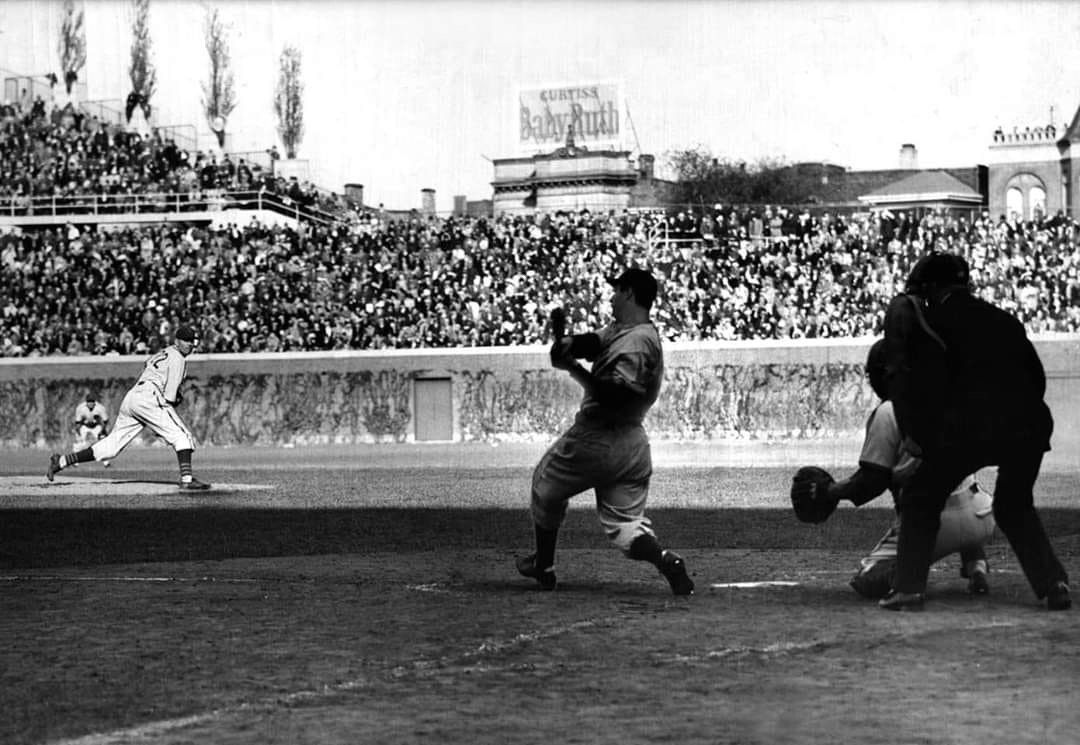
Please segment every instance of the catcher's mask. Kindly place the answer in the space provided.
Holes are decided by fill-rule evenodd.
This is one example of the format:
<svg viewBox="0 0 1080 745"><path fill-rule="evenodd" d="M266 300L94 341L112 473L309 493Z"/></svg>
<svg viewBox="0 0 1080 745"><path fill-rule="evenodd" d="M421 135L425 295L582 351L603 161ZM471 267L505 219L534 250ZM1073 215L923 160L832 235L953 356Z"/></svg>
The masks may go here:
<svg viewBox="0 0 1080 745"><path fill-rule="evenodd" d="M876 341L871 347L868 353L865 366L865 371L871 387L876 395L883 400L888 399L885 381L886 361L886 347L885 342L883 338Z"/></svg>

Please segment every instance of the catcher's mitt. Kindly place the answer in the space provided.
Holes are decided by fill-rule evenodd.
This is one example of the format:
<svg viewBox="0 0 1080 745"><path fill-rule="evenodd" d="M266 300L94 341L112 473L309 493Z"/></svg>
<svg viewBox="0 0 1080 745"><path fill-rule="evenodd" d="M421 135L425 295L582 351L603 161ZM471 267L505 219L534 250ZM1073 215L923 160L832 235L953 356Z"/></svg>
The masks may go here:
<svg viewBox="0 0 1080 745"><path fill-rule="evenodd" d="M810 523L820 523L825 521L837 507L838 499L828 497L827 487L834 482L833 477L824 469L814 466L803 466L797 471L793 479L790 496L795 513L800 521Z"/></svg>

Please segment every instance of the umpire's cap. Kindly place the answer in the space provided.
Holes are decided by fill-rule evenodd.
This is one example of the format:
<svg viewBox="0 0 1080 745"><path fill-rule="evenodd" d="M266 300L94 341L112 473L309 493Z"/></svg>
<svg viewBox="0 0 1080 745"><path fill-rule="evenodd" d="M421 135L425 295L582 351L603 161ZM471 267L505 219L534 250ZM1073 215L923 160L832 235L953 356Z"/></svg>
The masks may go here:
<svg viewBox="0 0 1080 745"><path fill-rule="evenodd" d="M175 332L175 338L193 344L197 344L199 337L196 331L192 327L185 325L180 325Z"/></svg>
<svg viewBox="0 0 1080 745"><path fill-rule="evenodd" d="M658 295L658 283L651 273L646 270L638 268L629 268L618 276L608 278L608 283L615 287L631 289L638 304L645 308L650 308Z"/></svg>
<svg viewBox="0 0 1080 745"><path fill-rule="evenodd" d="M967 261L960 255L948 253L932 253L919 259L908 275L905 285L905 291L910 293L919 294L931 287L967 287L970 282L970 270Z"/></svg>

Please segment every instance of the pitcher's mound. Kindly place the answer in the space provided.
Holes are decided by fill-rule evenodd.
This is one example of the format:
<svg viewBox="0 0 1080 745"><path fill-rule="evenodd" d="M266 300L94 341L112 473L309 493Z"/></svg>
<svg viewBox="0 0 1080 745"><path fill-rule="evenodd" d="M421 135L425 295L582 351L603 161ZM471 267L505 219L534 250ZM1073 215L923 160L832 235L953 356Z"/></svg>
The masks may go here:
<svg viewBox="0 0 1080 745"><path fill-rule="evenodd" d="M270 485L235 483L215 483L206 491L181 490L176 481L71 477L58 473L53 482L47 481L44 476L12 476L0 478L0 506L5 508L58 506L69 507L108 506L151 506L146 502L149 496L153 502L190 502L202 498L273 489Z"/></svg>

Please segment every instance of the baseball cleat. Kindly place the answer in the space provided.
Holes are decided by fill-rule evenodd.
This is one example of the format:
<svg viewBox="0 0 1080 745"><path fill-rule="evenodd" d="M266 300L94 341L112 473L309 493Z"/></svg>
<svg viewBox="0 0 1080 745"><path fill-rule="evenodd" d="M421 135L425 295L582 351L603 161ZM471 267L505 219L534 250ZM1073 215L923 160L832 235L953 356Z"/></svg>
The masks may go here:
<svg viewBox="0 0 1080 745"><path fill-rule="evenodd" d="M986 571L975 570L970 577L968 585L968 589L971 594L980 595L984 595L989 593L989 585Z"/></svg>
<svg viewBox="0 0 1080 745"><path fill-rule="evenodd" d="M103 459L101 462L103 467L108 469L111 465L111 461L108 459Z"/></svg>
<svg viewBox="0 0 1080 745"><path fill-rule="evenodd" d="M687 572L685 562L681 556L669 550L664 550L661 558L660 571L669 582L673 593L678 596L686 596L694 594L694 584Z"/></svg>
<svg viewBox="0 0 1080 745"><path fill-rule="evenodd" d="M519 557L516 561L516 567L520 574L526 577L535 579L539 584L541 590L548 591L554 590L557 582L553 567L548 567L545 569L540 569L535 565L536 553L523 557Z"/></svg>
<svg viewBox="0 0 1080 745"><path fill-rule="evenodd" d="M1071 608L1071 599L1069 593L1069 585L1064 581L1057 581L1050 589L1047 595L1047 608L1052 611L1063 610L1067 610Z"/></svg>
<svg viewBox="0 0 1080 745"><path fill-rule="evenodd" d="M919 611L923 609L925 598L924 593L905 593L892 590L886 597L879 601L879 607L883 609L895 611Z"/></svg>
<svg viewBox="0 0 1080 745"><path fill-rule="evenodd" d="M988 566L986 560L976 560L971 563L969 567L963 567L961 571L961 576L968 579L968 590L971 594L982 595L989 593L988 572Z"/></svg>
<svg viewBox="0 0 1080 745"><path fill-rule="evenodd" d="M48 481L53 482L55 474L61 470L60 459L61 455L53 453L50 458L50 461L46 476Z"/></svg>
<svg viewBox="0 0 1080 745"><path fill-rule="evenodd" d="M204 483L193 477L190 482L185 482L181 481L179 485L180 489L185 490L195 490L202 491L209 490L212 486L208 483Z"/></svg>

